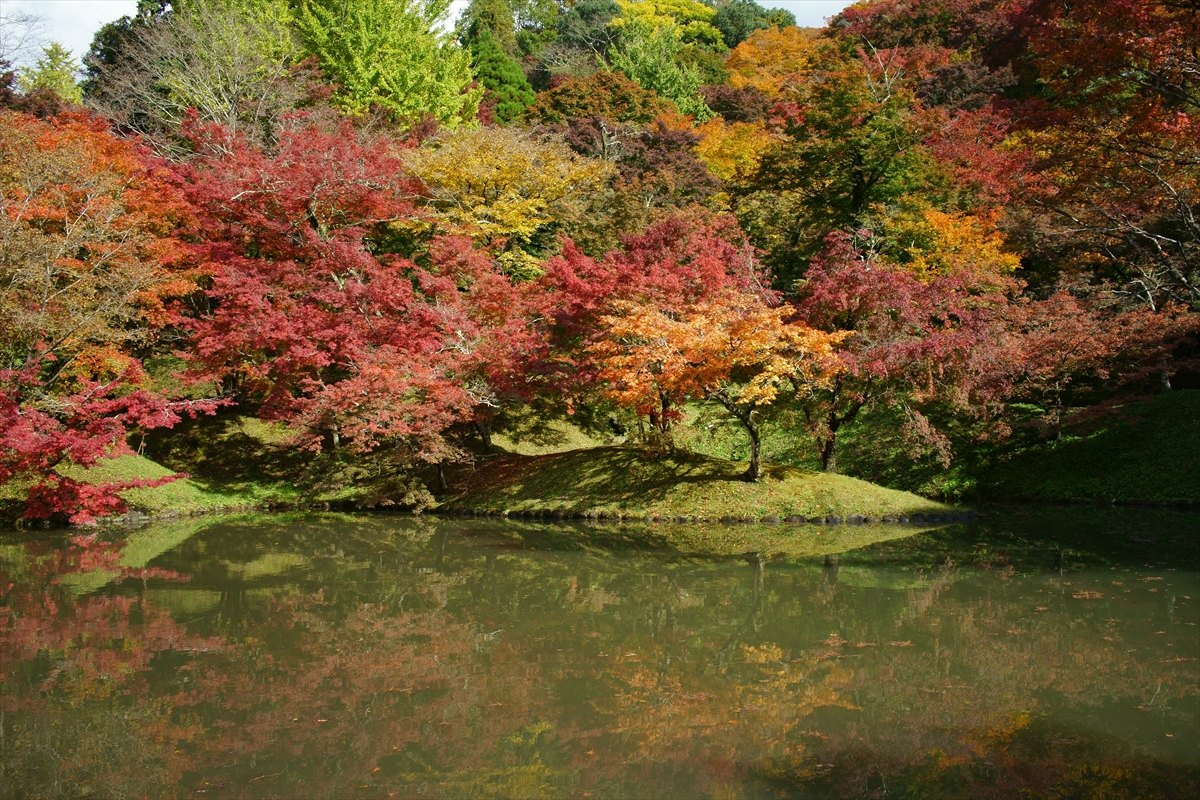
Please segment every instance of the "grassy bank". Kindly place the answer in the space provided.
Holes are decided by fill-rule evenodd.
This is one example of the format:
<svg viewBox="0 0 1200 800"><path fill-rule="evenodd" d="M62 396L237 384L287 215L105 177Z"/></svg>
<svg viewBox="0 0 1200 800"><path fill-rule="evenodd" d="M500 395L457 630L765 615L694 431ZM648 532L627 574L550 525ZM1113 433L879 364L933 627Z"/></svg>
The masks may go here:
<svg viewBox="0 0 1200 800"><path fill-rule="evenodd" d="M287 499L287 494L266 483L259 484L243 482L236 485L224 485L207 480L184 477L156 487L128 490L119 494L133 508L148 512L178 511L182 513L211 510L231 506L254 505L266 502L277 502ZM87 469L74 466L61 467L59 473L85 483L97 484L160 479L177 472L143 456L129 455L102 461Z"/></svg>
<svg viewBox="0 0 1200 800"><path fill-rule="evenodd" d="M980 469L976 480L975 495L998 499L1029 499L1189 501L1200 500L1200 390L1165 392L1147 402L1129 405L1097 431L1086 436L1070 437L1021 450Z"/></svg>
<svg viewBox="0 0 1200 800"><path fill-rule="evenodd" d="M773 430L765 449L772 462L762 484L741 482L741 432L707 422L701 410L691 409L676 438L683 446L673 455L654 460L613 438L586 432L565 421L529 418L496 433L495 443L502 452L450 470L451 491L437 500L454 507L499 510L587 511L713 518L836 514L840 516L937 513L947 508L920 495L974 503L994 500L1191 501L1200 497L1200 391L1173 391L1124 408L1092 431L1047 442L1024 430L1002 445L959 442L957 462L948 470L929 459L910 459L898 428L882 412L847 430L839 458L846 475L829 475L811 470L812 450L792 428ZM310 505L323 503L404 507L433 499L424 489L433 476L403 478L385 464L298 449L282 426L228 413L185 423L145 438L145 456L123 456L87 469L62 467L63 474L92 484L157 478L180 471L189 476L160 487L125 491L124 498L138 511L185 513L268 503ZM26 486L15 482L0 488L0 512L8 520L18 518Z"/></svg>
<svg viewBox="0 0 1200 800"><path fill-rule="evenodd" d="M566 424L544 424L536 436L499 433L495 444L508 451L448 469L452 491L436 499L443 505L509 511L527 510L616 512L636 516L736 518L797 515L879 516L946 512L948 507L905 492L881 487L855 478L769 464L764 481L752 484L739 479L746 464L684 450L662 457L650 457L636 446L606 445ZM403 508L435 501L425 489L434 476L408 477L368 458L353 459L298 449L282 427L244 416L226 415L187 422L170 431L157 432L145 440L145 456L125 456L101 462L92 468L66 467L59 471L80 481L102 483L157 479L177 472L188 476L158 487L122 492L131 508L148 513L193 512L270 503L308 505L325 503Z"/></svg>
<svg viewBox="0 0 1200 800"><path fill-rule="evenodd" d="M880 485L931 497L974 502L1020 500L1159 501L1200 501L1200 390L1175 390L1117 408L1112 415L1086 428L1068 427L1058 439L1041 438L1035 427L1017 426L1010 438L1001 442L976 441L973 430L949 424L944 430L954 443L955 459L948 469L930 455L914 456L912 443L904 437L902 415L880 408L843 429L839 438L839 467L843 473ZM721 458L744 459L749 447L744 433L737 427L707 423L703 416L693 413L676 438L690 449ZM771 462L804 468L815 468L817 461L811 439L798 427L777 421L768 427L763 454Z"/></svg>
<svg viewBox="0 0 1200 800"><path fill-rule="evenodd" d="M1089 429L1067 428L1058 439L1039 438L1035 428L1017 428L1009 440L997 443L971 441L970 431L950 431L955 443L956 459L948 470L931 457L911 459L900 431L900 421L880 412L847 430L839 462L847 473L884 485L942 498L966 498L973 502L1024 500L1141 501L1200 501L1200 390L1177 390L1124 406Z"/></svg>
<svg viewBox="0 0 1200 800"><path fill-rule="evenodd" d="M602 447L533 456L507 454L490 457L471 469L461 468L451 473L451 493L445 500L449 506L512 511L528 510L617 512L636 515L691 516L711 518L798 514L808 516L832 514L843 516L946 512L948 507L909 493L880 487L853 478L782 466L768 466L763 482L749 484L739 478L746 464L681 451L661 458L647 459L634 447Z"/></svg>

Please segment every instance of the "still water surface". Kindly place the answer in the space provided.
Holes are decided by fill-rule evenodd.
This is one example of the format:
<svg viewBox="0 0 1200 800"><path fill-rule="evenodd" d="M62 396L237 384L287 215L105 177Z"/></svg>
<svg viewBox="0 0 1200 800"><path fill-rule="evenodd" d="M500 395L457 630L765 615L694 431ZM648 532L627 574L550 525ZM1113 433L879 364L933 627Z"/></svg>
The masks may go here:
<svg viewBox="0 0 1200 800"><path fill-rule="evenodd" d="M994 512L978 523L954 526L824 559L722 559L588 546L596 530L558 528L552 549L531 525L335 515L211 520L135 532L124 541L0 538L1 797L224 797L1167 797L1196 796L1200 718L1197 547L1200 517L1163 511L1046 510Z"/></svg>

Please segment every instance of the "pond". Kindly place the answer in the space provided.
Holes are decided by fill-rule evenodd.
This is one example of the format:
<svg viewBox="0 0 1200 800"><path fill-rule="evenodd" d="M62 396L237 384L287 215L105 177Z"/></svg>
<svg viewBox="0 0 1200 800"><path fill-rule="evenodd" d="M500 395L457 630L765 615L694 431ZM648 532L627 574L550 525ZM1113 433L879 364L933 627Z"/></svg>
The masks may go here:
<svg viewBox="0 0 1200 800"><path fill-rule="evenodd" d="M992 509L979 520L824 558L711 557L595 545L615 532L583 527L335 514L199 520L133 532L123 542L9 532L0 541L0 657L3 669L0 797L746 797L1169 797L1196 796L1200 739L1199 516L1161 510ZM780 530L778 536L809 535L804 527Z"/></svg>

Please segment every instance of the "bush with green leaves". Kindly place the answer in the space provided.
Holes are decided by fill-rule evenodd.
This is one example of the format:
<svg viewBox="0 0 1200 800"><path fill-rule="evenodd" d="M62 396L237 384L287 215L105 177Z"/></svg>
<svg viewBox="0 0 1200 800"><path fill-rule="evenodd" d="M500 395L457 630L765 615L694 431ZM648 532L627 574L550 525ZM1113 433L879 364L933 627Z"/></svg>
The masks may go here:
<svg viewBox="0 0 1200 800"><path fill-rule="evenodd" d="M698 71L690 65L681 65L676 58L683 46L674 27L669 25L653 28L637 19L627 23L621 27L621 45L610 54L612 66L646 89L655 91L661 96L673 101L682 113L691 115L698 121L705 121L713 116L699 92L703 81Z"/></svg>
<svg viewBox="0 0 1200 800"><path fill-rule="evenodd" d="M475 118L482 90L469 88L474 81L469 57L441 27L449 9L449 0L301 0L297 14L297 26L306 49L317 60L323 72L337 85L335 100L346 113L361 114L374 107L386 112L397 122L414 124L430 116L449 129Z"/></svg>

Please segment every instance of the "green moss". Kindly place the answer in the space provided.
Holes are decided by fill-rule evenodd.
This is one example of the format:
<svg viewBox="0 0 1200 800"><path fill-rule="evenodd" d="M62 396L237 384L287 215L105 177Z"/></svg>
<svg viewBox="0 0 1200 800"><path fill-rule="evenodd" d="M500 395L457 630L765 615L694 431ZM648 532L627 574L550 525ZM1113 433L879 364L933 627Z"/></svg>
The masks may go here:
<svg viewBox="0 0 1200 800"><path fill-rule="evenodd" d="M739 478L746 465L685 452L654 459L645 458L642 452L632 447L605 447L536 456L500 455L481 461L471 470L457 470L452 476L452 496L446 501L452 505L514 511L523 509L619 511L625 514L659 514L663 516L740 516L854 514L875 515L946 511L947 507L911 494L877 486L852 478L789 467L768 466L763 481L751 484Z"/></svg>
<svg viewBox="0 0 1200 800"><path fill-rule="evenodd" d="M512 429L494 434L493 439L493 446L502 452L526 456L543 455L597 447L609 444L612 440L605 440L563 420L551 419L538 425L535 430L531 428L520 431Z"/></svg>

